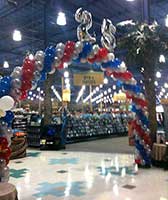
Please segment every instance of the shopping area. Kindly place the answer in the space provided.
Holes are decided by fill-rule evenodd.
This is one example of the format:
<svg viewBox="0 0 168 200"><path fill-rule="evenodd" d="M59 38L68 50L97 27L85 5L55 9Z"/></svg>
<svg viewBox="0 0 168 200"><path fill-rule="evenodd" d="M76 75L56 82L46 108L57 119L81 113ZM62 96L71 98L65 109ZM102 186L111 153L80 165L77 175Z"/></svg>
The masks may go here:
<svg viewBox="0 0 168 200"><path fill-rule="evenodd" d="M130 0L114 1L96 0L81 1L63 0L58 1L34 0L2 0L0 4L0 20L2 36L0 40L0 140L0 200L83 200L87 199L100 200L168 200L168 87L167 72L168 16L164 8L168 5L167 1Z"/></svg>

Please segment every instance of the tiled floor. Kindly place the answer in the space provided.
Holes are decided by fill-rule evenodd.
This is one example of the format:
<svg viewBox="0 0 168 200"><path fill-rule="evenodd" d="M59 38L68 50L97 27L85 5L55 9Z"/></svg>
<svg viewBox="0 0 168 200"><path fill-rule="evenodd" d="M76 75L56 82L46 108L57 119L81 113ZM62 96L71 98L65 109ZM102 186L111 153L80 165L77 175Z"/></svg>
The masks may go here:
<svg viewBox="0 0 168 200"><path fill-rule="evenodd" d="M141 169L137 171L137 167L133 165L134 158L132 155L124 154L93 153L81 152L68 152L65 155L63 151L45 151L29 150L28 157L10 162L11 175L10 182L16 185L18 192L19 200L168 200L168 172L156 168L148 169Z"/></svg>

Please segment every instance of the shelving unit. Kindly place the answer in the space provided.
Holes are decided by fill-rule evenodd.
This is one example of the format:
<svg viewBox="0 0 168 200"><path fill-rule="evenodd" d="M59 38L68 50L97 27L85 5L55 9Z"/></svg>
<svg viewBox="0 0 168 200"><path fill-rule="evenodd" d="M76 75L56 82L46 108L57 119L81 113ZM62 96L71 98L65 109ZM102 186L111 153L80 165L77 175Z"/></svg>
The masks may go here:
<svg viewBox="0 0 168 200"><path fill-rule="evenodd" d="M86 117L88 118L82 117L78 118L73 116L68 118L66 129L67 142L69 143L79 141L87 140L95 138L101 138L111 136L122 136L127 135L128 130L127 129L127 118L123 119L119 117L115 117L115 118L110 115L105 115L107 116L99 116L95 118L94 116Z"/></svg>
<svg viewBox="0 0 168 200"><path fill-rule="evenodd" d="M28 120L27 116L23 115L15 115L15 117L13 121L12 128L15 129L22 131L26 133L27 129Z"/></svg>
<svg viewBox="0 0 168 200"><path fill-rule="evenodd" d="M38 115L36 114L32 114L30 118L30 120L27 126L27 136L28 146L39 147L40 147L40 143L41 127L41 122L42 118Z"/></svg>

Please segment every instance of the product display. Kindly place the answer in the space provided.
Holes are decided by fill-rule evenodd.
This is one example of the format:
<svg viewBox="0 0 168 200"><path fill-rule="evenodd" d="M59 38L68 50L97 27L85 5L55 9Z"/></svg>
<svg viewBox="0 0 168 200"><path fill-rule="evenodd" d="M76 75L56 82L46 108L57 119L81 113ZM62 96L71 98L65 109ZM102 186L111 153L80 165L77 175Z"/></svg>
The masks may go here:
<svg viewBox="0 0 168 200"><path fill-rule="evenodd" d="M27 125L27 141L29 146L40 147L40 139L42 124L41 125L42 119L42 117L40 115L36 114L32 114L30 118L29 123Z"/></svg>
<svg viewBox="0 0 168 200"><path fill-rule="evenodd" d="M65 129L66 134L66 138L67 142L72 142L76 140L80 141L87 138L91 138L95 137L95 138L111 136L119 136L126 135L127 133L127 119L126 117L122 118L120 115L113 117L112 114L107 114L95 115L89 114L85 114L77 117L73 116L69 116L67 120L66 131Z"/></svg>

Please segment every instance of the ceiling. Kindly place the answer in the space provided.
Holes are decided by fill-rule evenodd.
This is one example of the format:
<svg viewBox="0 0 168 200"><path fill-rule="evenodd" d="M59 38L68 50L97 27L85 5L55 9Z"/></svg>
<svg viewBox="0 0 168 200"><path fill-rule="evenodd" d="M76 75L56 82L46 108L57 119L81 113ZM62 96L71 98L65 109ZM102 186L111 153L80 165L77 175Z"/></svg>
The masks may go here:
<svg viewBox="0 0 168 200"><path fill-rule="evenodd" d="M65 42L69 40L77 41L76 32L78 24L74 18L74 12L80 7L84 8L92 13L93 21L93 26L90 32L95 32L97 36L97 41L99 44L100 38L100 29L103 18L110 18L114 24L128 19L132 19L135 21L143 21L143 7L142 0L136 0L132 2L129 2L125 0L7 0L0 0L0 68L2 74L10 74L14 67L21 64L24 57L27 51L34 52L41 49L44 50L47 45L56 44L59 42ZM163 24L168 11L168 0L150 0L150 16L151 20L156 20L158 23ZM65 13L67 21L67 25L63 27L56 24L57 15L60 10ZM18 42L12 40L12 33L14 29L20 30L22 34L22 41ZM3 65L4 59L8 61L10 66L8 69L3 69ZM71 66L72 71L78 70L80 66ZM134 72L138 77L138 74L133 67L129 66L130 70ZM87 69L91 67L81 65L80 69Z"/></svg>

